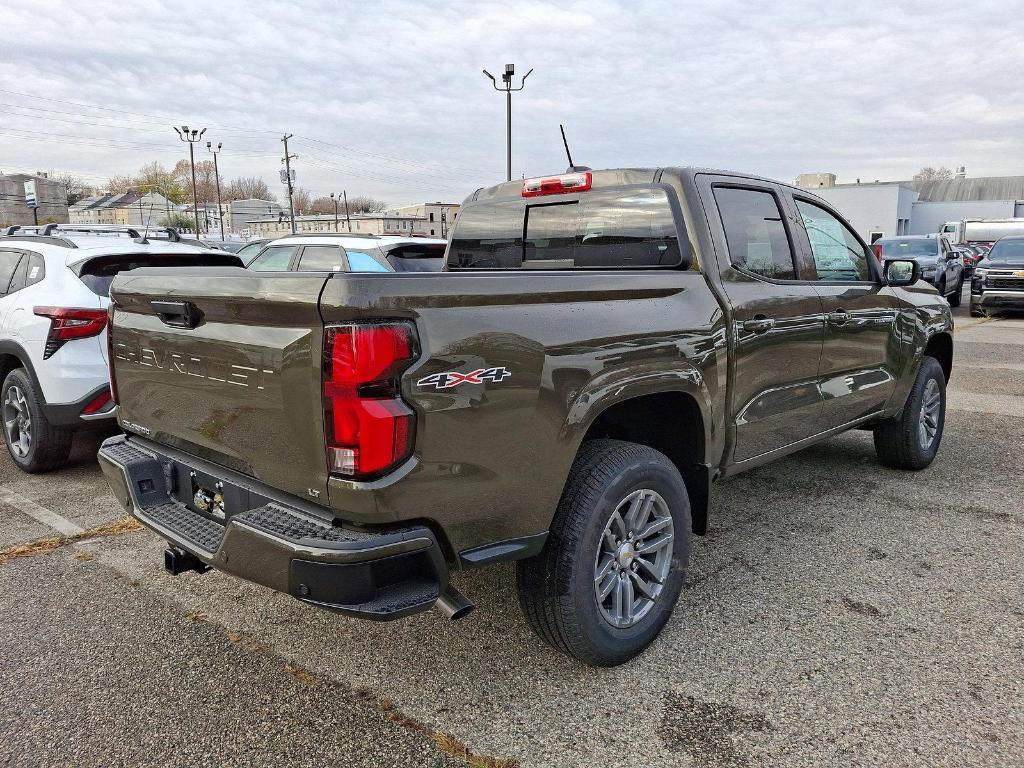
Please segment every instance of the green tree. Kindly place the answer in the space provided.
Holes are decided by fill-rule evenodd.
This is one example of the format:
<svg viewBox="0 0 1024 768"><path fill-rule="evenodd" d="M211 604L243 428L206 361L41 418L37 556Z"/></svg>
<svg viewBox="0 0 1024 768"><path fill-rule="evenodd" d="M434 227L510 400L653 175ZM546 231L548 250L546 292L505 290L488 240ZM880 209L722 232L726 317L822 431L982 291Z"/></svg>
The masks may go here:
<svg viewBox="0 0 1024 768"><path fill-rule="evenodd" d="M189 229L190 230L194 228L194 222L193 217L180 212L176 212L171 214L169 218L160 219L159 226L164 227L172 227L179 230Z"/></svg>

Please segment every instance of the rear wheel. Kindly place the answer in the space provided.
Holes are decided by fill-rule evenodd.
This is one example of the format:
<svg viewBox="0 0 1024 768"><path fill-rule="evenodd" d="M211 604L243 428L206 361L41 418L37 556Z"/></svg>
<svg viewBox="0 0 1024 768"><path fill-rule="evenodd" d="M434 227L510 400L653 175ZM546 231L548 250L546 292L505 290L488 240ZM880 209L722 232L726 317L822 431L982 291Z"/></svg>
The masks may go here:
<svg viewBox="0 0 1024 768"><path fill-rule="evenodd" d="M23 369L16 369L7 374L0 391L0 410L2 414L5 442L12 458L22 470L31 473L42 472L53 469L63 464L69 455L73 438L73 431L49 424L41 408L41 398L37 397L30 378Z"/></svg>
<svg viewBox="0 0 1024 768"><path fill-rule="evenodd" d="M524 614L534 631L550 645L592 666L610 666L630 660L654 640L670 617L682 587L689 550L690 510L686 489L678 470L666 456L649 447L613 440L595 440L584 443L572 469L542 554L517 563L517 585Z"/></svg>
<svg viewBox="0 0 1024 768"><path fill-rule="evenodd" d="M930 465L936 454L943 435L946 398L945 385L945 375L939 362L933 357L924 357L900 418L881 423L874 428L874 442L877 454L882 464L899 469L920 470Z"/></svg>

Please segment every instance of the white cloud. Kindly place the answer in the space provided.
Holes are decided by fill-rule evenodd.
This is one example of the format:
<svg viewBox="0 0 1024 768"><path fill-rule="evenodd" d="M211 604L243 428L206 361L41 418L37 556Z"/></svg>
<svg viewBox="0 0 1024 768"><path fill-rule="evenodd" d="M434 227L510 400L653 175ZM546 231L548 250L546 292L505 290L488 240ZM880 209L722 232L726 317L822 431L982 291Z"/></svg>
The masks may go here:
<svg viewBox="0 0 1024 768"><path fill-rule="evenodd" d="M534 175L565 167L557 126L565 122L577 162L595 166L689 164L727 167L787 179L802 171L832 170L847 178L906 178L924 164L967 165L970 175L1024 173L1024 87L1016 73L1017 43L1024 35L1024 20L999 2L931 2L832 4L805 2L525 2L513 4L387 0L376 4L345 2L110 2L29 4L0 0L0 89L54 99L50 102L0 91L0 169L71 169L100 176L133 171L152 158L170 165L185 154L170 125L210 125L207 136L226 145L220 159L225 176L259 175L276 184L283 131L293 132L300 184L322 194L344 188L402 203L428 197L459 199L474 188L501 180L504 172L504 99L479 72L515 61L519 74L534 66L526 90L514 97L514 174ZM66 102L105 106L81 110Z"/></svg>

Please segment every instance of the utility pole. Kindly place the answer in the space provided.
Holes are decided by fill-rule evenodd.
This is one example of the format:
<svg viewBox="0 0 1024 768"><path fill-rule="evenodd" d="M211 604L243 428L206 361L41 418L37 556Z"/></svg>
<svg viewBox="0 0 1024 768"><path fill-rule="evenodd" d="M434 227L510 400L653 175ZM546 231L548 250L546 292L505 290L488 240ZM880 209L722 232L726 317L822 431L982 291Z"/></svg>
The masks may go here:
<svg viewBox="0 0 1024 768"><path fill-rule="evenodd" d="M213 155L215 168L215 179L217 195L218 217L222 243L225 239L223 216L223 211L221 203L221 192L219 182L219 173L217 157L222 147L222 143L218 143L216 150L212 149L212 142L208 141L206 145L209 152Z"/></svg>
<svg viewBox="0 0 1024 768"><path fill-rule="evenodd" d="M512 101L511 94L524 89L526 80L533 70L532 68L523 76L518 87L512 87L515 69L514 64L506 64L502 77L503 87L499 87L494 76L486 70L482 72L490 79L495 90L500 92L505 91L506 95L507 117L507 180L512 181L512 128L511 113Z"/></svg>
<svg viewBox="0 0 1024 768"><path fill-rule="evenodd" d="M288 140L293 136L290 134L285 134L282 139L284 147L285 178L288 194L291 232L296 234L295 216L293 198L293 188L290 164L290 159L297 159L298 155L289 155L288 148Z"/></svg>
<svg viewBox="0 0 1024 768"><path fill-rule="evenodd" d="M347 193L344 189L342 195L343 193L345 211L348 231L351 233L352 229L348 203L347 198Z"/></svg>
<svg viewBox="0 0 1024 768"><path fill-rule="evenodd" d="M334 207L334 215L335 231L338 232L339 230L339 226L338 205L339 201L335 193L331 192L330 195L330 199L332 200Z"/></svg>
<svg viewBox="0 0 1024 768"><path fill-rule="evenodd" d="M200 235L199 229L198 206L194 152L194 144L200 140L206 129L193 129L190 131L187 125L183 125L180 129L176 126L174 129L181 140L189 144L191 171L193 192L195 233L198 240Z"/></svg>

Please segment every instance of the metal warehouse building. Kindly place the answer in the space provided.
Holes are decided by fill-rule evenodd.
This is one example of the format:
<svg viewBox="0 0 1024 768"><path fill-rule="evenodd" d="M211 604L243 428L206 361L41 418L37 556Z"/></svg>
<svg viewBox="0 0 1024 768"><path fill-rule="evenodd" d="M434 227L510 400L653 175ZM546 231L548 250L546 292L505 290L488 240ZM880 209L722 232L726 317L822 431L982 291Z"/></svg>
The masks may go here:
<svg viewBox="0 0 1024 768"><path fill-rule="evenodd" d="M927 234L937 232L945 222L969 218L997 218L1024 217L1024 176L988 177L967 178L962 168L954 178L925 181L906 181L836 184L836 175L828 173L804 174L796 178L796 185L813 191L836 207L869 243L881 237L909 234Z"/></svg>

